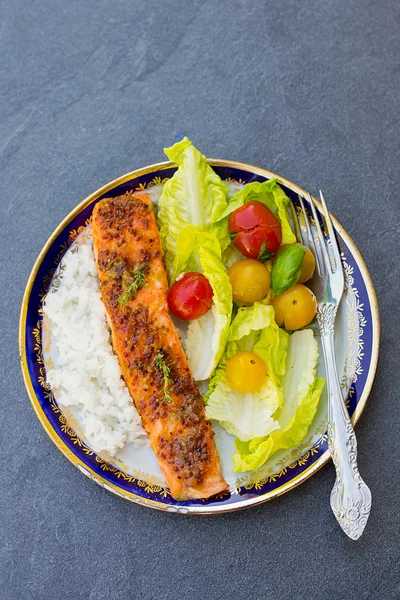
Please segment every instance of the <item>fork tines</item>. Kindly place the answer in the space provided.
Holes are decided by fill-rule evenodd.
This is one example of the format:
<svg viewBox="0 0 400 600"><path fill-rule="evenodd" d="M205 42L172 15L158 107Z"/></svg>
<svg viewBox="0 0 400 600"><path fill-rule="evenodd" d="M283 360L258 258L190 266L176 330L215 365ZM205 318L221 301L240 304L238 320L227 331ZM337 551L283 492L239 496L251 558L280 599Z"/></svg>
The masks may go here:
<svg viewBox="0 0 400 600"><path fill-rule="evenodd" d="M324 278L334 279L337 286L343 285L344 281L340 252L332 222L322 191L320 191L321 207L320 212L322 212L327 232L323 231L315 202L308 192L304 197L298 193L300 208L299 214L295 211L297 219L295 226L297 236L299 241L311 249L315 255L319 275ZM304 200L307 200L309 206L306 208ZM312 220L309 215L309 210L311 211ZM313 235L313 227L316 231Z"/></svg>

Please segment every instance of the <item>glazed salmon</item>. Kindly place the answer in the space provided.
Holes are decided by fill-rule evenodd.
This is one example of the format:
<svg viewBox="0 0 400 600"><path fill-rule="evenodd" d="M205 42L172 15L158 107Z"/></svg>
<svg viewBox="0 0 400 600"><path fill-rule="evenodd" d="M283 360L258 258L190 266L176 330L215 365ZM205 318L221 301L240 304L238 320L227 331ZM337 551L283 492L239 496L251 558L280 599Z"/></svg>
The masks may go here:
<svg viewBox="0 0 400 600"><path fill-rule="evenodd" d="M179 500L207 498L228 488L222 475L211 427L205 416L204 402L192 376L175 327L169 315L167 300L168 283L161 244L152 204L147 195L103 199L95 207L93 214L93 232L96 261L101 287L101 292L112 334L113 347L118 357L124 378L152 445L172 496Z"/></svg>

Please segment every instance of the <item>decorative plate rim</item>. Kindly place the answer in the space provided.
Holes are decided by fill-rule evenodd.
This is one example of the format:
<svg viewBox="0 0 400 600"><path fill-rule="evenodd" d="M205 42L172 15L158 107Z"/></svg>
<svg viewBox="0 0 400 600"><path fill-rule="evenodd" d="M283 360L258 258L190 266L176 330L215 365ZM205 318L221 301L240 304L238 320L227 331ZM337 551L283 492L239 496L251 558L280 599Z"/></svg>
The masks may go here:
<svg viewBox="0 0 400 600"><path fill-rule="evenodd" d="M23 294L19 325L19 351L22 374L27 393L39 421L51 440L67 459L83 473L101 486L121 497L142 505L168 512L178 512L190 514L209 514L226 513L261 504L285 493L301 484L331 459L329 449L315 462L294 478L278 487L257 497L244 500L228 506L175 506L145 498L134 493L119 488L94 471L77 457L59 437L56 431L48 420L41 406L33 387L28 367L25 336L29 301L33 285L39 269L49 249L57 237L65 228L85 207L110 190L128 181L158 171L168 169L176 165L168 160L140 168L127 173L104 185L89 195L70 211L51 234L42 248L32 268ZM347 245L359 269L366 288L371 311L372 325L372 345L370 366L363 391L352 416L353 424L357 423L364 409L374 381L378 363L380 340L380 317L377 299L372 280L363 258L352 238L332 214L331 215L335 228ZM211 158L207 161L213 166L240 169L267 178L276 178L295 193L305 195L306 191L289 180L268 170L246 163L238 161ZM312 196L313 202L321 209L320 203Z"/></svg>

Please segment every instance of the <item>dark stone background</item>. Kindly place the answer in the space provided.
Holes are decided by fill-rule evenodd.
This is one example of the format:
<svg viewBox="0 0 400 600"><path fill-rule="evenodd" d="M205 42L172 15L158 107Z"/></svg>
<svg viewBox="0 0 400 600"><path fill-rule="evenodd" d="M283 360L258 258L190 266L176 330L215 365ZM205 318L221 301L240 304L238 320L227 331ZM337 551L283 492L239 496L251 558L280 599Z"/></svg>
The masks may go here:
<svg viewBox="0 0 400 600"><path fill-rule="evenodd" d="M32 600L219 599L393 599L399 597L399 470L398 391L400 330L398 317L399 205L396 188L399 170L399 112L400 5L398 0L225 0L221 1L179 0L90 0L2 0L0 16L0 68L1 352L0 597L5 600ZM185 131L207 156L242 160L275 171L315 194L322 187L332 211L355 240L371 272L380 304L383 330L380 363L375 386L357 430L360 468L373 493L373 510L363 539L355 543L343 536L330 511L329 496L335 475L331 464L290 494L256 509L215 517L188 517L161 513L129 504L85 479L53 446L34 415L21 380L17 346L18 317L24 286L38 252L59 221L86 195L125 172L163 159L162 147L171 144L176 131Z"/></svg>

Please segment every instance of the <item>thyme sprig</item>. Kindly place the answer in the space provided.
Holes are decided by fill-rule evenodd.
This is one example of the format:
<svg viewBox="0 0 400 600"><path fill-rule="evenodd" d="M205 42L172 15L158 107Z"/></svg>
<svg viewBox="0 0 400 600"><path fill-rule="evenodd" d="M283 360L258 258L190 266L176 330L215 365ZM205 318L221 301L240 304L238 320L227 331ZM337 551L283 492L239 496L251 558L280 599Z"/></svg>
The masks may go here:
<svg viewBox="0 0 400 600"><path fill-rule="evenodd" d="M117 301L122 307L129 302L129 300L137 294L139 290L147 284L145 272L147 265L144 265L134 271L133 276L133 281L117 300Z"/></svg>
<svg viewBox="0 0 400 600"><path fill-rule="evenodd" d="M158 350L155 361L156 368L162 373L163 377L163 398L162 403L168 403L172 401L172 398L170 394L169 389L172 384L172 381L170 377L171 368L167 363L164 354L162 350Z"/></svg>

